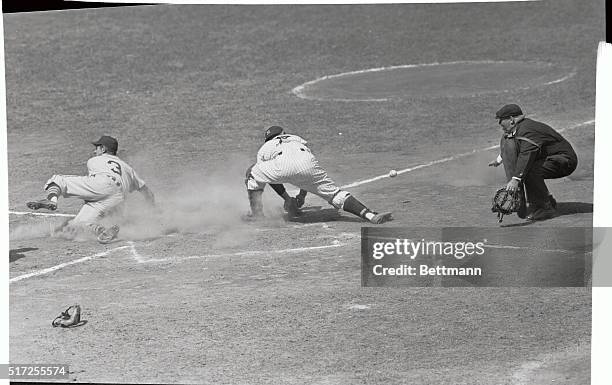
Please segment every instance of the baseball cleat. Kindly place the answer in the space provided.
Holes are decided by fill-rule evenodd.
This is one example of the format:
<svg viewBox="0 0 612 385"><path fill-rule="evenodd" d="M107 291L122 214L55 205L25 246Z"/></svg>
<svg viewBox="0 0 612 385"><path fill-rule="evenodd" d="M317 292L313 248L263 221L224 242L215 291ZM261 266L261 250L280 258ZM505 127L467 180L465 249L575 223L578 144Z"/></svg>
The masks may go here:
<svg viewBox="0 0 612 385"><path fill-rule="evenodd" d="M57 204L47 199L41 199L43 200L29 202L27 203L27 207L33 210L37 210L42 208L45 209L52 211L56 210L57 206Z"/></svg>
<svg viewBox="0 0 612 385"><path fill-rule="evenodd" d="M376 224L382 224L384 223L392 220L392 213L390 212L386 212L382 213L373 213L375 214L373 218L369 220L371 223Z"/></svg>
<svg viewBox="0 0 612 385"><path fill-rule="evenodd" d="M110 243L111 241L115 239L119 231L119 226L115 225L107 229L104 229L97 235L97 239L99 243L104 244Z"/></svg>

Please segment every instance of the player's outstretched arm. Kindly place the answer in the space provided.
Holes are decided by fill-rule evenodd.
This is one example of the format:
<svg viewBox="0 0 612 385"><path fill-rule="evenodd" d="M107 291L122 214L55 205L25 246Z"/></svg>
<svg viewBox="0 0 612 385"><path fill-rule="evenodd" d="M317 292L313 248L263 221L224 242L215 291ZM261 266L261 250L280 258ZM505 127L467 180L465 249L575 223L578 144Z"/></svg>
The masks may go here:
<svg viewBox="0 0 612 385"><path fill-rule="evenodd" d="M296 199L297 207L300 208L304 205L306 196L307 196L307 191L303 189L300 189L300 191L296 197L295 197Z"/></svg>
<svg viewBox="0 0 612 385"><path fill-rule="evenodd" d="M138 190L144 197L147 202L152 206L156 205L155 204L155 197L153 193L148 187L149 186L145 185L143 187Z"/></svg>
<svg viewBox="0 0 612 385"><path fill-rule="evenodd" d="M280 196L285 200L289 199L290 197L286 191L286 190L283 184L269 184L272 189Z"/></svg>
<svg viewBox="0 0 612 385"><path fill-rule="evenodd" d="M285 210L290 216L294 216L299 215L300 211L298 207L296 198L292 198L286 191L283 184L270 184L270 186L277 194L283 198L284 202L283 206Z"/></svg>

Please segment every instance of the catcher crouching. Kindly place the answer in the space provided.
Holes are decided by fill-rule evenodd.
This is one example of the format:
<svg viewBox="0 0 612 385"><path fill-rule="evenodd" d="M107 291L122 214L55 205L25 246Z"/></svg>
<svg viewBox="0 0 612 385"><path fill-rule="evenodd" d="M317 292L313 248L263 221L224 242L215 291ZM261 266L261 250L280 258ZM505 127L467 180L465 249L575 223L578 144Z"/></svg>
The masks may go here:
<svg viewBox="0 0 612 385"><path fill-rule="evenodd" d="M546 186L545 179L555 179L568 176L574 172L578 163L577 156L571 145L564 137L551 127L545 124L525 117L521 108L515 104L507 104L496 112L496 118L503 131L500 146L500 155L488 165L496 167L503 164L508 182L504 189L510 194L509 200L513 200L512 210L518 212L519 217L534 221L550 219L557 214L556 208L557 202ZM495 212L496 198L499 204L502 200L498 192L492 206ZM518 208L514 207L522 201L527 201ZM496 212L504 214L502 210Z"/></svg>

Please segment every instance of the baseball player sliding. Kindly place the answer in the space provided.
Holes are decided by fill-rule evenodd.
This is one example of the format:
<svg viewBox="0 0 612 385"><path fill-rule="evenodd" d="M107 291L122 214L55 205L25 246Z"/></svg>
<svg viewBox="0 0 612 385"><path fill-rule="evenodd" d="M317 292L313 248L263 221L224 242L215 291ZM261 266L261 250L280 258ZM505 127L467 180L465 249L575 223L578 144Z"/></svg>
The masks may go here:
<svg viewBox="0 0 612 385"><path fill-rule="evenodd" d="M309 192L319 196L335 207L346 211L362 218L374 224L381 224L392 220L392 213L388 212L382 213L373 212L349 193L337 187L327 174L319 165L315 157L307 146L307 142L302 138L296 135L286 134L280 126L272 126L266 130L264 138L265 142L257 152L257 162L247 170L246 183L251 211L244 219L253 220L263 217L263 209L262 196L265 185L269 184L285 201L284 206L291 216L297 214L298 210L304 203L305 195ZM300 188L300 193L292 199L286 191L282 183L289 183Z"/></svg>
<svg viewBox="0 0 612 385"><path fill-rule="evenodd" d="M110 243L117 235L120 228L116 225L106 228L97 222L124 201L128 193L136 190L142 193L147 201L153 205L155 201L154 196L143 180L139 177L131 166L116 156L118 143L115 138L108 136L103 136L98 140L91 143L95 146L94 156L87 161L88 175L84 176L62 175L53 175L47 182L44 187L48 197L41 200L26 203L29 208L35 210L41 209L56 210L59 196L67 198L72 197L84 200L84 204L75 218L61 227L68 225L74 229L84 228L92 231L100 243Z"/></svg>

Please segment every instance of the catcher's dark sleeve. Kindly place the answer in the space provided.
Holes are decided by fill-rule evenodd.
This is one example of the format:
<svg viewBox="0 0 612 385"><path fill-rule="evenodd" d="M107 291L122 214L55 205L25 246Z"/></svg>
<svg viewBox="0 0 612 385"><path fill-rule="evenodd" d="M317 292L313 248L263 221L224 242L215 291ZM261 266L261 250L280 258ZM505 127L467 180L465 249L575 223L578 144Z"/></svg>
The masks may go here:
<svg viewBox="0 0 612 385"><path fill-rule="evenodd" d="M522 140L518 140L519 149L519 153L517 159L513 177L518 178L522 180L529 171L535 160L537 156L540 149L535 145L529 142Z"/></svg>
<svg viewBox="0 0 612 385"><path fill-rule="evenodd" d="M280 196L283 197L284 193L285 195L286 190L283 185L284 184L269 184L272 189Z"/></svg>

